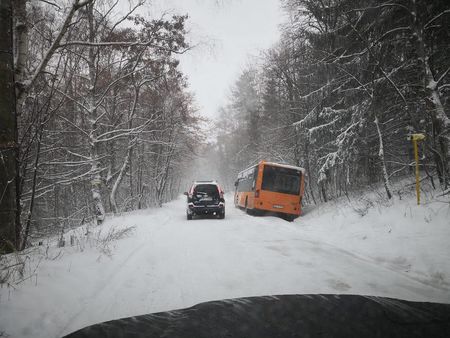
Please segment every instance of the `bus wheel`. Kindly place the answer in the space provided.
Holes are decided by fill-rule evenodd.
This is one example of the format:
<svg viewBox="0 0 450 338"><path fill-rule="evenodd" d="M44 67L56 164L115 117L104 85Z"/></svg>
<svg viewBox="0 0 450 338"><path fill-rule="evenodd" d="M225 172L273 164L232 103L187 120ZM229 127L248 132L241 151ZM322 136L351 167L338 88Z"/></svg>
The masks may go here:
<svg viewBox="0 0 450 338"><path fill-rule="evenodd" d="M245 211L248 215L252 215L254 214L252 209L249 209L248 206L248 197L246 197L245 204Z"/></svg>
<svg viewBox="0 0 450 338"><path fill-rule="evenodd" d="M296 217L293 215L286 215L283 217L286 221L291 222L293 222L294 221Z"/></svg>

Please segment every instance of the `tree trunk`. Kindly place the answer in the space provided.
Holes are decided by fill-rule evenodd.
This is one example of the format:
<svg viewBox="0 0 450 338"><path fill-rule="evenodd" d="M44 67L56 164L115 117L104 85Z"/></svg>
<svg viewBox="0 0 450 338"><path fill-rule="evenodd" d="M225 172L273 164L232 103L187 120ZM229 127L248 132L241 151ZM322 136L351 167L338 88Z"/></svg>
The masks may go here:
<svg viewBox="0 0 450 338"><path fill-rule="evenodd" d="M116 201L116 195L118 188L122 182L128 168L130 172L129 174L130 178L129 182L130 186L130 192L131 198L133 198L132 171L132 161L133 149L136 143L136 137L130 135L128 138L127 154L121 167L120 171L116 180L112 188L110 196L110 203L114 213L118 213L118 209ZM128 115L128 121L127 125L129 130L131 130L133 126L133 118L136 111L139 94L140 86L135 86L135 93L131 109Z"/></svg>
<svg viewBox="0 0 450 338"><path fill-rule="evenodd" d="M388 199L392 198L391 188L389 178L387 171L384 153L383 139L379 125L379 122L378 117L375 113L375 118L374 122L376 126L379 139L379 153L378 153L382 168L384 185Z"/></svg>
<svg viewBox="0 0 450 338"><path fill-rule="evenodd" d="M89 112L88 122L89 128L89 134L91 166L91 190L96 220L98 225L102 223L105 217L105 211L102 199L101 190L101 181L100 169L101 164L99 160L99 152L97 117L96 96L96 54L94 51L94 47L90 47L88 59L90 88L88 96ZM88 9L89 31L89 41L93 43L95 40L95 34L93 4L89 4L87 8Z"/></svg>
<svg viewBox="0 0 450 338"><path fill-rule="evenodd" d="M143 149L139 149L145 146L140 146L142 147L138 148L138 165L137 182L138 200L137 207L139 210L142 209L142 202L144 189L143 178L143 168L142 161L143 163L142 157Z"/></svg>
<svg viewBox="0 0 450 338"><path fill-rule="evenodd" d="M305 165L306 173L309 177L308 182L306 182L310 192L312 200L313 200L314 204L317 204L314 194L312 184L312 173L310 167L309 148L309 140L306 138L309 136L306 136L304 145L305 157Z"/></svg>
<svg viewBox="0 0 450 338"><path fill-rule="evenodd" d="M18 85L22 86L24 79L25 70L28 51L28 32L27 19L26 4L27 0L14 0L14 28L15 32L14 41L15 42L14 46L15 80Z"/></svg>
<svg viewBox="0 0 450 338"><path fill-rule="evenodd" d="M18 185L19 181L18 177L17 154L17 128L16 105L14 78L13 51L12 8L12 0L0 0L0 101L0 253L5 252L10 252L19 247L20 237L20 206L18 194Z"/></svg>
<svg viewBox="0 0 450 338"><path fill-rule="evenodd" d="M323 199L324 202L328 202L327 195L326 197L325 183L321 182L323 183L320 183L320 191L322 195Z"/></svg>
<svg viewBox="0 0 450 338"><path fill-rule="evenodd" d="M40 154L40 150L44 131L43 130L43 126L41 123L40 128L40 132L38 139L36 152L34 165L33 170L32 190L28 212L26 221L24 234L21 243L21 250L24 250L26 247L31 226L32 215L34 206L37 180L37 174L39 162Z"/></svg>
<svg viewBox="0 0 450 338"><path fill-rule="evenodd" d="M131 147L129 147L127 151L127 154L125 158L117 178L115 181L111 190L110 197L110 203L114 214L118 213L119 208L118 210L116 199L116 195L118 188L120 185L126 172L129 165L131 152Z"/></svg>

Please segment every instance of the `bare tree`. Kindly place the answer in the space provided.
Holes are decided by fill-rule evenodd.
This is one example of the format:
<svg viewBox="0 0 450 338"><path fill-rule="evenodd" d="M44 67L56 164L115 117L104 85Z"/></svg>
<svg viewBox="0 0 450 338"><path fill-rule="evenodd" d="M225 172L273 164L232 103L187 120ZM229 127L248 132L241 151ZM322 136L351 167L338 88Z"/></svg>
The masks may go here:
<svg viewBox="0 0 450 338"><path fill-rule="evenodd" d="M173 194L179 178L172 178L182 160L178 150L191 140L189 136L177 134L193 121L191 102L182 105L174 128L160 124L173 112L162 105L185 95L186 86L174 55L186 52L189 48L185 41L184 16L163 17L149 20L134 13L145 1L135 1L129 12L117 16L117 2L103 2L92 0L71 0L66 7L57 3L21 0L14 3L15 74L19 116L16 135L18 148L17 157L8 157L10 161L18 159L16 173L21 175L14 181L8 179L7 185L17 187L14 195L16 206L23 206L23 231L17 226L13 245L22 249L31 244L35 236L64 231L67 225L93 220L100 225L109 209L105 202L109 196L111 211L125 210L152 204L153 189L157 188L151 169L158 167L152 147L159 145L170 146L164 167L165 177L158 193L162 201ZM129 185L122 184L127 177ZM19 220L20 211L14 214Z"/></svg>
<svg viewBox="0 0 450 338"><path fill-rule="evenodd" d="M17 138L16 109L14 88L13 63L13 55L12 8L12 1L2 0L0 3L0 30L2 33L0 37L0 89L1 93L0 98L0 253L5 252L9 252L18 247L20 229L19 214L19 205L17 195L18 174L17 163Z"/></svg>

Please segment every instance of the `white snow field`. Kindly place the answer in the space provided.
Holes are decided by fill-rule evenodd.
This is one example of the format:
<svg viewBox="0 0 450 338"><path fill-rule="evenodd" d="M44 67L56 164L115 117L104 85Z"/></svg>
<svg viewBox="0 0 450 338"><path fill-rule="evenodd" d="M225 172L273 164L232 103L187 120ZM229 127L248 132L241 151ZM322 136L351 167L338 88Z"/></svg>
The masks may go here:
<svg viewBox="0 0 450 338"><path fill-rule="evenodd" d="M260 295L338 293L385 296L411 300L450 303L450 214L448 201L433 200L416 207L413 196L383 205L363 199L350 203L331 203L307 209L304 216L291 223L275 217L251 217L228 202L226 219L196 219L188 222L185 217L185 196L160 208L136 212L109 219L101 228L91 229L90 240L83 239L86 228L71 232L80 240L76 245L58 249L53 242L48 250L44 247L29 253L29 270L39 264L32 277L10 287L3 286L0 291L0 332L13 337L59 337L88 325L117 318L188 307L200 302L229 298ZM119 236L120 229L135 227L127 236ZM95 238L110 238L99 242Z"/></svg>

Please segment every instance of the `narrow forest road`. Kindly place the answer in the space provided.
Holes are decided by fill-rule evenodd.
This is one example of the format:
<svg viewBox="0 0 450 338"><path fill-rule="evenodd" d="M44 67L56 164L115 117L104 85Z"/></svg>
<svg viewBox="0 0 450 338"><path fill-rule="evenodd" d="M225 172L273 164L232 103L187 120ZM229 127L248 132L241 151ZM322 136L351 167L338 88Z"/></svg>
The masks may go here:
<svg viewBox="0 0 450 338"><path fill-rule="evenodd" d="M118 217L113 220L118 226L136 226L134 234L117 242L110 257L97 254L87 259L89 252L72 252L56 260L44 261L37 284L31 283L9 295L6 301L4 289L0 305L0 324L5 332L13 336L46 337L58 337L94 323L118 318L191 306L200 302L229 298L261 295L339 293L374 295L424 301L450 302L449 289L432 286L408 277L403 273L378 264L370 259L305 236L301 229L301 218L292 224L274 217L255 217L247 215L228 202L226 219L198 219L187 221L184 214L185 202L182 198L156 210L150 210L146 213ZM20 316L23 320L11 322L13 316Z"/></svg>

